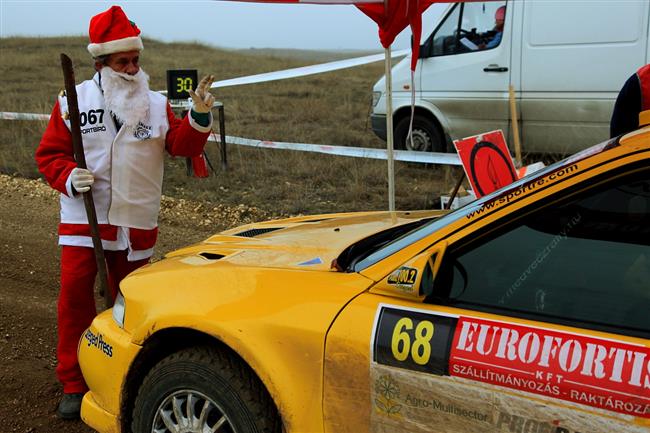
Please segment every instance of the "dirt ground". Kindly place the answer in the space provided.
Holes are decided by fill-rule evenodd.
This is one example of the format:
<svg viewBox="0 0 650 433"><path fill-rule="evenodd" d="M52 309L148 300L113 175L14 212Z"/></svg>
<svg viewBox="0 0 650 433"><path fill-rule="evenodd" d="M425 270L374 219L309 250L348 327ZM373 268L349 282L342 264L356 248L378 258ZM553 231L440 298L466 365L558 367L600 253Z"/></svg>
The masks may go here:
<svg viewBox="0 0 650 433"><path fill-rule="evenodd" d="M42 433L73 433L93 431L80 421L64 422L56 417L55 410L61 395L61 389L55 376L56 356L56 309L59 273L59 248L57 244L57 228L59 217L58 195L40 180L28 180L0 175L0 432ZM270 214L255 208L240 206L231 207L221 205L163 198L160 222L160 235L155 258L177 247L201 240L227 227L270 218Z"/></svg>

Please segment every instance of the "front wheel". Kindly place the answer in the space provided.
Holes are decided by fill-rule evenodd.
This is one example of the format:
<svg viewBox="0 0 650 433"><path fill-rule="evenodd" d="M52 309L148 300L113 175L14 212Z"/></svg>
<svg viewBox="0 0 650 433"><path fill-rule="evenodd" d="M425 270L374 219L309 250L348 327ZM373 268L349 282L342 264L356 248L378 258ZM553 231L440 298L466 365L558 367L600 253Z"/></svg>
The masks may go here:
<svg viewBox="0 0 650 433"><path fill-rule="evenodd" d="M444 142L442 134L438 127L428 118L420 114L415 114L413 119L412 134L412 141L408 136L410 120L410 114L400 120L395 127L395 148L402 150L437 152L444 152Z"/></svg>
<svg viewBox="0 0 650 433"><path fill-rule="evenodd" d="M133 433L170 433L174 432L193 433L211 432L234 433L280 433L281 423L274 404L263 385L249 367L230 354L207 347L199 347L182 350L169 356L158 363L146 376L139 390L134 406L132 427Z"/></svg>

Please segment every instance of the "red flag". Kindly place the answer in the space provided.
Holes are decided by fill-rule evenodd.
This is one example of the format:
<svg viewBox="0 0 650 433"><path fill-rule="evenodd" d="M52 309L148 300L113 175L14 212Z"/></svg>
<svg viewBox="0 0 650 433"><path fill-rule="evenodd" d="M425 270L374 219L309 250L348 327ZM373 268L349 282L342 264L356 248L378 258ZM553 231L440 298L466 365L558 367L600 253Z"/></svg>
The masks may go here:
<svg viewBox="0 0 650 433"><path fill-rule="evenodd" d="M437 2L434 0L388 0L386 9L384 4L368 4L356 5L360 10L379 25L379 36L381 44L385 48L389 47L400 32L409 24L412 30L413 38L411 68L414 72L419 56L419 50L421 37L422 19L422 13L432 4Z"/></svg>

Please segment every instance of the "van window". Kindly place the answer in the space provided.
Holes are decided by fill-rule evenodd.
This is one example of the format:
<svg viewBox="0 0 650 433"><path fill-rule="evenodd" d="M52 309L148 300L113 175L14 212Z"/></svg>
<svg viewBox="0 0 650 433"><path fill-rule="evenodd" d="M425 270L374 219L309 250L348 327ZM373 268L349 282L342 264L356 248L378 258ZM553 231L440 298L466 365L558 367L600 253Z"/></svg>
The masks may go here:
<svg viewBox="0 0 650 433"><path fill-rule="evenodd" d="M474 2L457 4L450 12L432 35L425 45L424 54L429 57L458 54L495 48L500 45L505 23L505 10L506 1L500 2Z"/></svg>
<svg viewBox="0 0 650 433"><path fill-rule="evenodd" d="M450 253L448 264L444 265L441 284L436 283L436 292L446 293L450 304L461 307L590 328L610 330L613 326L618 332L636 335L650 333L650 225L650 171L646 170L615 181L562 204L554 204L523 218L513 225L490 235L488 240L482 240Z"/></svg>

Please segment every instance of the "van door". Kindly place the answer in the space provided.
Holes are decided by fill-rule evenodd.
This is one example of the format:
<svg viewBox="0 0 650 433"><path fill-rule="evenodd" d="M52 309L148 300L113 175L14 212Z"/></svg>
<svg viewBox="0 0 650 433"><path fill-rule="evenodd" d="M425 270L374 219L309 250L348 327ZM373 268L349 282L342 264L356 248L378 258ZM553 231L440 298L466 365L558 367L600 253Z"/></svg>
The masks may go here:
<svg viewBox="0 0 650 433"><path fill-rule="evenodd" d="M456 4L448 13L424 45L423 57L419 65L421 97L426 102L435 105L447 119L440 119L442 124L448 124L451 138L456 139L499 128L507 132L509 118L508 89L511 71L511 57L512 11L505 7L507 2L477 2ZM500 29L494 16L503 14L505 8L505 19Z"/></svg>
<svg viewBox="0 0 650 433"><path fill-rule="evenodd" d="M648 47L647 34L650 3L646 0L636 0L613 2L574 0L559 2L555 0L526 0L524 4L522 57L522 95L523 145L527 151L570 153L609 137L609 124L616 95L628 77L644 64Z"/></svg>

